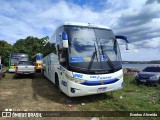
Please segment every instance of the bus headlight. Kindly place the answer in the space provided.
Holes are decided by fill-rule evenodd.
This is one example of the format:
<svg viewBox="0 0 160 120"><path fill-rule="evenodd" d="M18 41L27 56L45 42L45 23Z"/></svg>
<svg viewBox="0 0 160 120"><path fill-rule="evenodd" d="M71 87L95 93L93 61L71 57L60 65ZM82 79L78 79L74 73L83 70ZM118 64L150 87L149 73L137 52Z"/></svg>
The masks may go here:
<svg viewBox="0 0 160 120"><path fill-rule="evenodd" d="M76 83L82 83L86 81L86 80L81 79L72 77L67 74L65 74L66 78Z"/></svg>

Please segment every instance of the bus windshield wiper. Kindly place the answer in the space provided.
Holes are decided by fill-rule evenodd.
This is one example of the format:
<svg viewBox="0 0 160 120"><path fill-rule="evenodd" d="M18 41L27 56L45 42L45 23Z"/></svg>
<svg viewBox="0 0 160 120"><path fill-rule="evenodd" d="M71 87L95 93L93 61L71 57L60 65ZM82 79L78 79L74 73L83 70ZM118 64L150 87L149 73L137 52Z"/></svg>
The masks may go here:
<svg viewBox="0 0 160 120"><path fill-rule="evenodd" d="M92 55L91 60L89 63L88 67L87 68L88 72L90 70L94 60L95 56L96 56L98 62L97 52L96 47L94 42L94 44L95 50Z"/></svg>
<svg viewBox="0 0 160 120"><path fill-rule="evenodd" d="M102 55L104 56L104 54L107 58L108 62L106 61L110 68L114 70L115 72L115 70L114 66L106 52L106 50L103 50L101 43L100 42L100 47Z"/></svg>

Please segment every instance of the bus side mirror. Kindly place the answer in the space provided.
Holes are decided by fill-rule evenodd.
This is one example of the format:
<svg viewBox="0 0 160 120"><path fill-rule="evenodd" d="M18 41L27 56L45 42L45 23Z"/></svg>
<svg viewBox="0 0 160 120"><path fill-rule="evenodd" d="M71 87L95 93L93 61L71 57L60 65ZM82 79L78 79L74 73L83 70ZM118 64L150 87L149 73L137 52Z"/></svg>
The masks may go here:
<svg viewBox="0 0 160 120"><path fill-rule="evenodd" d="M118 35L119 36L115 36L117 40L118 39L121 39L125 41L126 43L126 50L129 50L129 43L127 37Z"/></svg>
<svg viewBox="0 0 160 120"><path fill-rule="evenodd" d="M128 43L126 43L126 50L129 50L130 48Z"/></svg>
<svg viewBox="0 0 160 120"><path fill-rule="evenodd" d="M63 31L61 35L63 36L61 36L62 38L62 44L63 48L68 48L68 37L67 33Z"/></svg>

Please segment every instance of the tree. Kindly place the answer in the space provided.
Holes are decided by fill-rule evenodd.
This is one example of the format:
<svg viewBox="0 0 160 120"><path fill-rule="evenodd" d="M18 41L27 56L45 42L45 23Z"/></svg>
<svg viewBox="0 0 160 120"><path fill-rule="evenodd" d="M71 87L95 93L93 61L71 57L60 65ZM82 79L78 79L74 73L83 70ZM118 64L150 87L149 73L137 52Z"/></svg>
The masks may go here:
<svg viewBox="0 0 160 120"><path fill-rule="evenodd" d="M41 53L45 55L43 56L48 55L46 54L53 50L54 51L55 51L55 47L51 46L51 48L49 47L45 47L44 49L44 47L46 44L48 40L48 36L41 38L39 38L30 36L25 39L20 39L17 41L16 42L13 46L13 48L15 52L24 53L28 54L30 59L33 58L31 57L38 53Z"/></svg>
<svg viewBox="0 0 160 120"><path fill-rule="evenodd" d="M1 40L0 43L0 53L2 65L3 63L6 67L8 65L9 57L10 54L13 49L11 44L10 44L3 40Z"/></svg>
<svg viewBox="0 0 160 120"><path fill-rule="evenodd" d="M28 37L24 39L20 39L16 41L16 43L12 45L7 43L7 42L3 40L4 41L0 41L0 55L2 58L2 62L4 65L8 65L8 62L10 53L16 53L14 52L20 53L24 53L29 55L29 59L31 60L32 56L33 56L38 53L40 53L44 54L44 56L52 52L55 52L55 45L53 42L52 44L48 42L48 36L41 38L34 37L30 36L28 36ZM44 47L45 46L47 47Z"/></svg>

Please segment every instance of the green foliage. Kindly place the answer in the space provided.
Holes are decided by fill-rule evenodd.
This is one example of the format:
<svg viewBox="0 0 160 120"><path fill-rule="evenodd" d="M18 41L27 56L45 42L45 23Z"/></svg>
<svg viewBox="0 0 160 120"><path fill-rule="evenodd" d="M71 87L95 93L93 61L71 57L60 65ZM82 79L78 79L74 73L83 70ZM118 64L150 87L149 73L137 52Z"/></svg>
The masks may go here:
<svg viewBox="0 0 160 120"><path fill-rule="evenodd" d="M46 37L44 37L40 39L36 37L32 37L30 36L25 39L21 39L16 42L13 46L14 51L16 52L25 53L29 55L30 61L32 57L33 56L38 53L40 53L44 54L44 56L51 52L52 50L55 51L55 47L51 46L49 42L47 45L46 45L47 39L48 41L48 36ZM44 49L45 44L46 46L45 48Z"/></svg>
<svg viewBox="0 0 160 120"><path fill-rule="evenodd" d="M82 111L91 111L95 110L100 111L159 111L160 105L160 85L159 85L156 87L152 87L145 85L142 84L138 86L136 84L134 76L129 75L125 75L124 78L124 84L122 89L121 90L113 91L112 93L108 93L104 94L81 97L81 103L78 105L76 106ZM72 101L78 101L79 98L73 98ZM82 101L83 102L87 104L84 106L81 105Z"/></svg>
<svg viewBox="0 0 160 120"><path fill-rule="evenodd" d="M8 58L10 53L18 52L19 53L24 53L29 55L29 59L31 60L32 56L33 56L38 53L40 53L44 54L44 56L52 52L55 52L55 47L54 45L56 44L49 44L51 43L46 44L48 39L48 36L41 38L34 37L30 36L26 37L28 38L22 39L17 40L15 44L11 45L9 44L5 41L0 41L0 55L2 58L2 62L4 65L8 65L8 60L9 60ZM46 46L46 47L43 46L47 45Z"/></svg>
<svg viewBox="0 0 160 120"><path fill-rule="evenodd" d="M30 59L31 59L31 57L35 55L35 54L40 52L40 54L43 50L43 47L45 43L44 38L40 39L36 37L32 37L30 36L25 39L21 39L16 42L13 46L13 48L15 52L24 53L28 54Z"/></svg>
<svg viewBox="0 0 160 120"><path fill-rule="evenodd" d="M55 53L56 51L55 44L53 43L48 42L45 46L43 52L42 52L44 56L45 56L51 53Z"/></svg>
<svg viewBox="0 0 160 120"><path fill-rule="evenodd" d="M7 42L3 40L1 41L0 42L0 53L2 65L3 63L6 67L8 65L9 55L10 53L13 49L12 45L7 43Z"/></svg>

